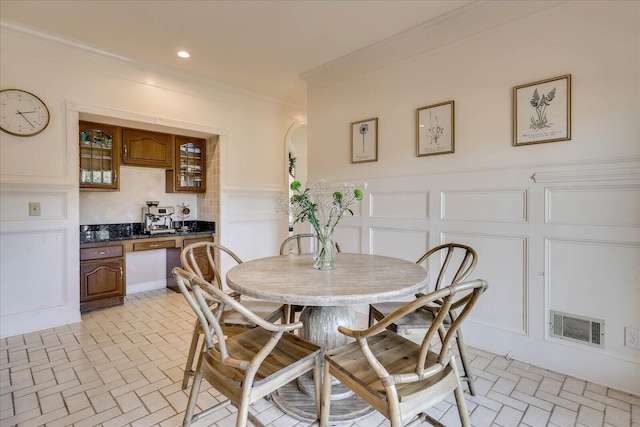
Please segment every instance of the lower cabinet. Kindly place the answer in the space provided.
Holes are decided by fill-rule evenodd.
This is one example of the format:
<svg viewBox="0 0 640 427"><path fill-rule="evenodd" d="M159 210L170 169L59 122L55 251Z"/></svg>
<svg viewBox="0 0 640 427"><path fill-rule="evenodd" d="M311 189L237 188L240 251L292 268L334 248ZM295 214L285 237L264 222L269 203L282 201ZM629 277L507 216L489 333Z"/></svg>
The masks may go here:
<svg viewBox="0 0 640 427"><path fill-rule="evenodd" d="M172 268L181 266L180 255L183 248L193 243L205 241L214 242L212 234L202 234L198 236L188 237L177 236L155 237L137 240L127 240L111 243L92 243L82 244L80 250L80 309L82 313L95 309L124 304L125 289L125 253L132 252L162 249L166 251L166 275L167 287L179 293L179 289L173 277ZM210 281L214 276L214 272L209 263L205 249L200 249L196 256L197 262L206 279Z"/></svg>
<svg viewBox="0 0 640 427"><path fill-rule="evenodd" d="M214 278L214 273L212 268L209 262L207 252L205 248L200 248L194 251L194 256L196 260L198 267L201 271L206 281L210 281ZM183 248L194 243L203 242L213 242L213 237L208 237L206 238L200 238L184 239L183 244Z"/></svg>
<svg viewBox="0 0 640 427"><path fill-rule="evenodd" d="M125 282L124 276L125 266L124 252L122 244L113 246L102 246L90 248L81 248L80 253L80 311L85 312L94 309L124 304Z"/></svg>
<svg viewBox="0 0 640 427"><path fill-rule="evenodd" d="M171 250L167 250L167 257L166 261L167 271L167 287L178 293L179 291L178 285L173 277L172 270L175 267L181 267L180 254L184 248L194 243L201 242L212 242L214 241L213 237L195 237L191 238L184 238L182 242L182 247ZM197 264L207 281L211 281L214 277L214 273L209 263L205 248L200 248L195 252L195 256Z"/></svg>

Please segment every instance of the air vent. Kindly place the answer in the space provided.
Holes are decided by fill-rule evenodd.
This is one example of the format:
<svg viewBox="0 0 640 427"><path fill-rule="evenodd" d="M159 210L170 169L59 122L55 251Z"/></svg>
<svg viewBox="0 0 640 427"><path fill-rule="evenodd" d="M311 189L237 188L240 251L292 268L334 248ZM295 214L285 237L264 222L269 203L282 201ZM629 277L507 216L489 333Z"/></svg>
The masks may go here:
<svg viewBox="0 0 640 427"><path fill-rule="evenodd" d="M604 320L600 319L591 318L565 313L555 311L551 311L551 337L559 338L603 348L604 348Z"/></svg>

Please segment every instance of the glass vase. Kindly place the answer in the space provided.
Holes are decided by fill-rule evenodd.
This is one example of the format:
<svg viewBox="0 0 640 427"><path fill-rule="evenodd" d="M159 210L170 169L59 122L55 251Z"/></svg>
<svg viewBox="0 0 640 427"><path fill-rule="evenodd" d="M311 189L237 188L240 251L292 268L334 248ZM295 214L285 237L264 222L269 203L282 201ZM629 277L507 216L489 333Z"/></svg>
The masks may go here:
<svg viewBox="0 0 640 427"><path fill-rule="evenodd" d="M314 256L314 268L322 270L333 270L335 265L334 261L335 251L335 246L332 239L332 233L327 230L316 230Z"/></svg>

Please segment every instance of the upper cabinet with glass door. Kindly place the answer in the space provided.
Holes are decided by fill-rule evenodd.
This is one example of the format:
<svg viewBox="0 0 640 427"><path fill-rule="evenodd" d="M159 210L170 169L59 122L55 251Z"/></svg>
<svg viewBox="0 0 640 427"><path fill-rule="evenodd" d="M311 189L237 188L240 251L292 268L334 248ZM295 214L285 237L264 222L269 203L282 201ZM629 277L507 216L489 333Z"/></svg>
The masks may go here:
<svg viewBox="0 0 640 427"><path fill-rule="evenodd" d="M206 191L206 140L202 139L180 136L175 136L175 143L174 170L167 170L166 189L167 192L183 192L202 193Z"/></svg>
<svg viewBox="0 0 640 427"><path fill-rule="evenodd" d="M80 159L79 184L81 189L94 190L119 190L119 184L118 176L119 166L120 128L113 126L79 121L79 151Z"/></svg>

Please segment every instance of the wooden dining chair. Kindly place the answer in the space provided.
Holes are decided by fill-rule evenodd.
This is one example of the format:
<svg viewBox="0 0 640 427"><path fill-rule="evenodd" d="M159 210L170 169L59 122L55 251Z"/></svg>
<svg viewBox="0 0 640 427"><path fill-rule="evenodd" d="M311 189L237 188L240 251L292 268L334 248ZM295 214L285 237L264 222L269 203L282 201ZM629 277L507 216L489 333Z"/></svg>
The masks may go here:
<svg viewBox="0 0 640 427"><path fill-rule="evenodd" d="M313 248L315 236L313 233L301 233L290 236L283 241L280 247L279 255L294 254L313 253L314 248ZM287 322L290 323L295 321L295 316L297 312L301 312L305 306L297 305L288 305L287 310ZM337 253L341 252L339 244L334 241L334 245Z"/></svg>
<svg viewBox="0 0 640 427"><path fill-rule="evenodd" d="M236 427L245 427L248 421L257 426L264 426L249 410L250 405L304 374L313 372L316 410L319 417L320 402L321 348L289 332L302 328L302 322L290 324L276 324L265 320L248 309L243 303L238 301L218 287L183 269L175 267L172 271L179 288L196 315L204 336L204 340L188 401L183 425L188 426L215 411L230 404L237 408ZM257 326L231 336L226 335L221 319L226 307L244 316ZM226 400L195 414L198 397L203 379L224 396ZM211 309L211 301L216 301L215 307Z"/></svg>
<svg viewBox="0 0 640 427"><path fill-rule="evenodd" d="M441 288L407 303L398 310L367 329L352 330L340 325L339 332L356 340L345 346L327 351L324 357L325 364L324 372L320 426L327 426L330 409L332 376L338 380L389 420L391 427L412 425L427 421L435 425L441 425L424 412L453 392L462 425L471 426L463 391L459 376L455 353L451 349L451 342L478 299L488 287L484 280L460 282ZM438 305L438 311L421 343L416 343L388 329L391 324L422 307ZM444 323L454 310L459 313L445 329ZM437 334L442 345L437 353L431 350L437 346Z"/></svg>
<svg viewBox="0 0 640 427"><path fill-rule="evenodd" d="M417 264L427 263L427 270L429 262L440 257L438 261L440 268L433 289L437 290L446 285L458 283L466 279L476 266L477 262L477 255L474 249L466 245L455 243L448 243L434 247L417 260ZM417 331L424 332L431 326L435 316L433 308L425 308L421 307L389 324L389 329L400 334L409 336ZM387 316L404 305L406 302L385 302L370 304L369 309L369 326ZM467 382L470 394L475 396L475 388L461 330L458 331L455 337L464 373L463 379ZM453 321L456 315L454 309L444 323L447 328ZM423 295L418 293L416 297Z"/></svg>
<svg viewBox="0 0 640 427"><path fill-rule="evenodd" d="M234 253L226 247L210 242L197 242L184 248L180 255L182 267L191 273L205 280L211 275L210 283L215 285L218 289L222 289L222 282L214 260L221 253L227 253L238 265L243 261ZM287 314L287 306L279 303L256 300L243 300L243 305L261 318L271 322L280 321L285 324ZM253 328L257 325L241 314L228 307L221 314L220 322L226 335L232 335L242 332L247 328ZM196 321L193 333L183 377L182 390L187 389L189 378L193 376L195 371L193 366L198 345L202 331L201 325ZM240 301L240 294L228 290L228 295ZM213 309L217 302L212 302Z"/></svg>

